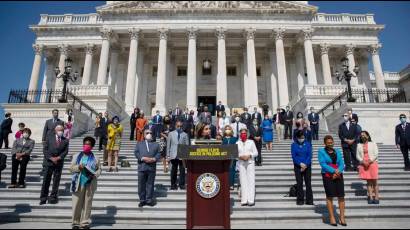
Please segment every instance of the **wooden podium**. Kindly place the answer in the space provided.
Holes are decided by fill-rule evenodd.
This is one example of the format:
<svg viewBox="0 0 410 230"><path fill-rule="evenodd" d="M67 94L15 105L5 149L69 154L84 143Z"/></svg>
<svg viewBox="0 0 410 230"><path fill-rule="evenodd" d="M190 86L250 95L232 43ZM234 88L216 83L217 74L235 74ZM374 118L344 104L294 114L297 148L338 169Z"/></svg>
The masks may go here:
<svg viewBox="0 0 410 230"><path fill-rule="evenodd" d="M220 143L213 141L200 142L196 141L196 145L191 146L183 145L178 145L178 159L185 160L188 171L187 188L187 229L230 229L230 209L231 203L230 199L229 178L229 171L231 160L238 158L238 149L236 145L221 145Z"/></svg>

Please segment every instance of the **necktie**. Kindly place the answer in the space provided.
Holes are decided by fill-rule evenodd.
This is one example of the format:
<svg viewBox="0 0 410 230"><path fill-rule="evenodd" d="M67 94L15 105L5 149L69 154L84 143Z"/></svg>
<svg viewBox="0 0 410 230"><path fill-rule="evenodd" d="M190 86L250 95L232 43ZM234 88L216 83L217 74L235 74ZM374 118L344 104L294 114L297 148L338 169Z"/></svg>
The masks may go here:
<svg viewBox="0 0 410 230"><path fill-rule="evenodd" d="M61 142L61 138L59 137L58 136L57 142L57 146L59 146Z"/></svg>
<svg viewBox="0 0 410 230"><path fill-rule="evenodd" d="M150 149L149 151L149 145L147 140L146 143L147 151L149 154Z"/></svg>
<svg viewBox="0 0 410 230"><path fill-rule="evenodd" d="M236 135L238 138L239 134L239 123L237 122Z"/></svg>
<svg viewBox="0 0 410 230"><path fill-rule="evenodd" d="M178 143L180 139L180 132L178 130Z"/></svg>

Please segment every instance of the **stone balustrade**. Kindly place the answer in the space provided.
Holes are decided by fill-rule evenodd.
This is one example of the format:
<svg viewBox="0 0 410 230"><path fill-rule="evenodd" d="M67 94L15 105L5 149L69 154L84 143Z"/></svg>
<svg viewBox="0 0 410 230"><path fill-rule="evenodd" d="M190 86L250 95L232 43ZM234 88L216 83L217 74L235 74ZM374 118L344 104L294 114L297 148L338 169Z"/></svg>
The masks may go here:
<svg viewBox="0 0 410 230"><path fill-rule="evenodd" d="M119 105L124 106L124 103L118 96L110 85L85 85L87 86L79 85L71 85L73 86L69 86L69 91L74 95L81 98L83 97L87 97L98 96L98 97L103 96L108 96L114 99Z"/></svg>
<svg viewBox="0 0 410 230"><path fill-rule="evenodd" d="M73 15L75 14L54 15L43 14L41 15L41 19L39 23L39 25L54 25L59 24L63 25L70 24L101 24L102 20L101 16L95 13L93 14L79 14Z"/></svg>
<svg viewBox="0 0 410 230"><path fill-rule="evenodd" d="M389 72L387 71L383 73L383 76L385 81L390 81L391 83L391 81L395 82L400 80L400 74L397 72ZM375 75L373 71L371 71L369 72L370 78L371 81L375 81L376 80Z"/></svg>
<svg viewBox="0 0 410 230"><path fill-rule="evenodd" d="M372 14L331 14L319 13L314 16L312 20L313 24L376 24L374 20L374 15Z"/></svg>

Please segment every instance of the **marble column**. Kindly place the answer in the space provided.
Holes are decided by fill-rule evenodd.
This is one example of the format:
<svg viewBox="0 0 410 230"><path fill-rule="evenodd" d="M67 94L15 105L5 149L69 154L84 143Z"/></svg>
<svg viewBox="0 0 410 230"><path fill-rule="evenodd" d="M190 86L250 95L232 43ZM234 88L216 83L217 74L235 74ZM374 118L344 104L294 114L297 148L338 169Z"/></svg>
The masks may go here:
<svg viewBox="0 0 410 230"><path fill-rule="evenodd" d="M279 107L278 94L278 87L277 70L277 55L274 49L270 53L271 72L270 83L272 94L272 100L271 98L272 104L270 109L273 111L277 111L275 110Z"/></svg>
<svg viewBox="0 0 410 230"><path fill-rule="evenodd" d="M32 70L29 86L29 90L36 90L38 89L38 85L40 73L43 49L43 45L36 44L32 46L35 52L35 56L33 65Z"/></svg>
<svg viewBox="0 0 410 230"><path fill-rule="evenodd" d="M217 81L216 86L217 84L217 104L220 100L227 108L227 83L226 62L226 54L225 35L226 29L222 28L218 28L216 31L216 35L218 40L218 66Z"/></svg>
<svg viewBox="0 0 410 230"><path fill-rule="evenodd" d="M276 49L277 61L276 63L277 67L277 71L278 85L280 85L279 90L279 102L278 107L283 107L289 104L289 96L287 80L286 64L285 57L285 53L283 41L283 37L285 32L285 30L281 28L279 29L274 30L274 34L276 42Z"/></svg>
<svg viewBox="0 0 410 230"><path fill-rule="evenodd" d="M349 71L353 73L354 73L354 68L356 65L354 57L354 53L355 47L353 44L350 44L345 46L346 57L348 58L349 62ZM358 78L356 77L352 77L351 80L351 86L353 87L357 87L359 85L358 82Z"/></svg>
<svg viewBox="0 0 410 230"><path fill-rule="evenodd" d="M321 44L320 46L321 52L322 70L324 80L324 84L328 86L331 86L332 84L332 79L330 66L328 53L329 49L329 45L327 44Z"/></svg>
<svg viewBox="0 0 410 230"><path fill-rule="evenodd" d="M126 111L129 115L133 112L134 108L134 101L135 85L137 70L137 63L138 47L138 43L140 32L140 30L135 28L131 28L130 30L129 28L130 40L130 47L128 65L127 76L126 80L125 99Z"/></svg>
<svg viewBox="0 0 410 230"><path fill-rule="evenodd" d="M186 107L190 110L192 110L196 111L197 103L197 71L196 67L197 63L197 49L196 45L197 33L197 29L195 28L189 28L187 32L188 34L188 56L187 79L187 102Z"/></svg>
<svg viewBox="0 0 410 230"><path fill-rule="evenodd" d="M60 71L62 74L65 70L65 60L68 58L69 46L65 44L62 44L58 46L58 47L60 54L59 62L58 66L60 70ZM61 88L63 88L64 83L62 79L63 78L58 78L57 80L56 78L55 87L56 89Z"/></svg>
<svg viewBox="0 0 410 230"><path fill-rule="evenodd" d="M143 87L142 80L143 73L144 67L144 50L143 46L140 45L141 49L140 48L137 57L137 68L135 80L135 84L134 97L133 104L140 108L141 110L141 103L140 105L141 97L141 88ZM142 111L146 114L144 115L149 115L144 112L146 111Z"/></svg>
<svg viewBox="0 0 410 230"><path fill-rule="evenodd" d="M247 87L248 97L248 103L246 107L251 109L255 107L259 108L258 95L258 88L257 84L258 82L256 70L256 64L255 43L255 34L256 30L251 28L245 31L246 35L247 43L247 57L248 69L247 67L248 73L248 80L247 85L244 86Z"/></svg>
<svg viewBox="0 0 410 230"><path fill-rule="evenodd" d="M110 61L110 65L108 79L108 84L113 91L114 93L115 91L115 86L117 83L117 79L118 71L117 73L118 67L118 61L120 49L112 49L111 54Z"/></svg>
<svg viewBox="0 0 410 230"><path fill-rule="evenodd" d="M385 89L386 87L381 64L379 54L379 50L381 47L381 45L380 44L376 44L369 47L369 50L372 56L372 58L373 68L376 80L376 85L377 89Z"/></svg>
<svg viewBox="0 0 410 230"><path fill-rule="evenodd" d="M303 48L299 46L297 46L296 49L296 62L297 74L298 92L302 90L305 85L305 74L304 61L304 57Z"/></svg>
<svg viewBox="0 0 410 230"><path fill-rule="evenodd" d="M87 44L85 49L86 53L85 60L84 68L82 80L82 84L83 86L87 86L90 84L91 78L92 68L93 58L93 54L95 50L95 45L93 44Z"/></svg>
<svg viewBox="0 0 410 230"><path fill-rule="evenodd" d="M102 41L102 45L100 59L97 78L97 85L104 85L108 83L106 81L107 77L107 73L109 57L110 45L110 38L113 32L109 29L105 28L101 30Z"/></svg>
<svg viewBox="0 0 410 230"><path fill-rule="evenodd" d="M165 99L166 83L166 79L167 51L168 29L160 29L159 32L159 43L158 66L157 78L156 89L156 98L155 107L153 108L152 115L153 113L154 115L157 110L161 112L159 113L163 115L167 112L165 105L166 97Z"/></svg>
<svg viewBox="0 0 410 230"><path fill-rule="evenodd" d="M311 29L306 29L308 30L303 30L304 38L304 46L305 50L306 66L307 70L308 84L311 85L317 85L317 80L313 50L311 38L312 39L313 30Z"/></svg>

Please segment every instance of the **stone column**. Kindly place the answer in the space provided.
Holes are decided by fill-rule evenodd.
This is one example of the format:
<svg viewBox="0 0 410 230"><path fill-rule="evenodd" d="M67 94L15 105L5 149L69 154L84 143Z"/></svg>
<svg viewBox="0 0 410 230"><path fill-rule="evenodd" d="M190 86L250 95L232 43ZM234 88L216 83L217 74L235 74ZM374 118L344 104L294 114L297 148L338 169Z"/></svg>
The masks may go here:
<svg viewBox="0 0 410 230"><path fill-rule="evenodd" d="M187 78L187 102L186 107L190 110L194 110L195 112L197 105L197 72L196 68L197 62L197 50L196 43L197 33L197 29L195 28L189 28L187 32L188 32L188 38L189 42L188 47L188 57Z"/></svg>
<svg viewBox="0 0 410 230"><path fill-rule="evenodd" d="M155 114L156 110L160 110L160 114L164 115L166 112L165 102L166 98L165 99L166 83L166 75L167 53L167 45L168 33L168 29L160 29L159 32L159 43L158 66L157 80L156 89L156 103L154 108L153 109L152 114Z"/></svg>
<svg viewBox="0 0 410 230"><path fill-rule="evenodd" d="M141 100L141 89L144 85L143 86L142 80L144 68L144 50L145 50L141 44L138 52L137 59L137 68L135 80L135 84L134 97L133 104L140 108L141 110L141 105L139 104ZM143 111L144 113L147 111Z"/></svg>
<svg viewBox="0 0 410 230"><path fill-rule="evenodd" d="M248 80L247 85L244 86L247 87L248 97L248 103L246 106L249 108L258 107L259 109L258 94L258 88L257 84L258 82L256 70L256 65L255 44L254 40L255 38L255 34L256 30L252 28L245 30L247 42L247 57L248 69L247 67L248 73Z"/></svg>
<svg viewBox="0 0 410 230"><path fill-rule="evenodd" d="M60 70L60 71L62 74L65 70L65 60L68 58L69 46L64 44L62 44L58 46L58 47L60 54L59 62L58 66ZM60 79L56 79L55 86L56 89L61 88L63 87L64 83L62 79L63 78L58 78Z"/></svg>
<svg viewBox="0 0 410 230"><path fill-rule="evenodd" d="M102 40L103 38L102 45L100 59L98 71L97 85L104 85L106 84L108 63L109 58L110 44L110 38L112 34L112 33L111 29L104 28L101 32Z"/></svg>
<svg viewBox="0 0 410 230"><path fill-rule="evenodd" d="M242 44L241 47L243 51L243 78L242 82L243 98L243 105L246 106L249 104L248 91L248 86L247 88L248 82L248 71L247 54L247 50L246 45Z"/></svg>
<svg viewBox="0 0 410 230"><path fill-rule="evenodd" d="M117 72L119 53L120 50L118 49L112 49L110 60L110 64L108 80L108 84L109 84L111 89L115 92L115 86L117 82Z"/></svg>
<svg viewBox="0 0 410 230"><path fill-rule="evenodd" d="M328 53L329 49L329 45L327 44L322 44L320 45L321 53L322 69L324 80L324 84L330 86L332 85L332 79L330 66Z"/></svg>
<svg viewBox="0 0 410 230"><path fill-rule="evenodd" d="M349 61L349 71L353 73L355 72L353 71L356 64L355 63L354 54L355 46L352 44L348 44L350 45L346 45L345 49L346 55ZM353 87L357 87L358 85L358 78L356 77L352 77L351 80L351 86Z"/></svg>
<svg viewBox="0 0 410 230"><path fill-rule="evenodd" d="M274 49L270 53L271 70L272 70L271 76L270 79L272 95L272 104L270 109L275 112L279 105L278 102L278 92L277 75L276 77L277 69L277 55Z"/></svg>
<svg viewBox="0 0 410 230"><path fill-rule="evenodd" d="M298 92L302 90L305 85L305 78L304 59L304 55L302 47L298 47L300 46L296 47L296 66L298 74L297 73L298 88Z"/></svg>
<svg viewBox="0 0 410 230"><path fill-rule="evenodd" d="M43 47L43 45L36 44L32 46L35 52L35 56L32 70L31 77L29 85L29 90L37 90L38 86L40 72L41 66Z"/></svg>
<svg viewBox="0 0 410 230"><path fill-rule="evenodd" d="M133 113L134 107L134 100L135 86L137 65L138 45L140 30L135 28L131 28L130 30L129 28L130 39L131 37L130 43L130 47L128 65L126 84L125 95L126 112L129 114Z"/></svg>
<svg viewBox="0 0 410 230"><path fill-rule="evenodd" d="M312 43L311 39L312 39L313 30L311 29L306 29L308 30L303 30L304 38L304 46L305 50L306 66L307 70L308 84L311 85L317 85L317 78L316 74L314 57Z"/></svg>
<svg viewBox="0 0 410 230"><path fill-rule="evenodd" d="M380 44L376 44L369 47L369 52L371 53L372 57L373 68L376 80L376 87L379 89L385 89L386 87L380 60L379 54L379 50L381 47L381 45Z"/></svg>
<svg viewBox="0 0 410 230"><path fill-rule="evenodd" d="M274 34L276 42L276 47L277 63L276 61L277 67L277 71L278 85L280 85L279 90L279 103L278 107L280 106L284 106L288 105L289 101L289 96L287 80L286 64L285 57L285 53L283 41L283 37L285 32L285 30L281 28L279 29L274 30Z"/></svg>
<svg viewBox="0 0 410 230"><path fill-rule="evenodd" d="M217 85L217 104L220 100L221 101L223 105L227 106L227 88L226 57L225 35L226 29L222 28L218 28L216 31L216 35L218 40L218 62Z"/></svg>
<svg viewBox="0 0 410 230"><path fill-rule="evenodd" d="M82 80L82 85L85 86L89 85L90 83L92 70L93 54L95 50L95 45L93 44L87 44L85 50L86 48L86 54L84 68Z"/></svg>

